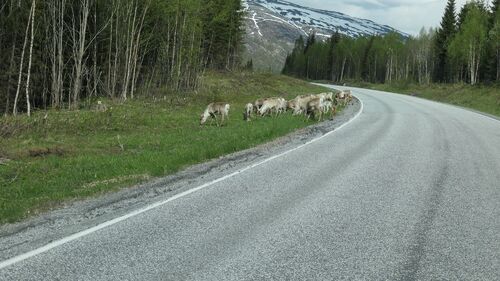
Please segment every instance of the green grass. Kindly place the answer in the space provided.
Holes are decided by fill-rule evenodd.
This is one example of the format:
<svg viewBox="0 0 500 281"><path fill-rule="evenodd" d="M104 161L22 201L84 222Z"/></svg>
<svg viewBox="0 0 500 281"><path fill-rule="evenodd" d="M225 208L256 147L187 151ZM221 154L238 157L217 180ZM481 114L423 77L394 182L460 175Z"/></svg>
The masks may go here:
<svg viewBox="0 0 500 281"><path fill-rule="evenodd" d="M500 86L473 86L462 84L442 84L420 85L404 83L387 84L353 83L360 87L384 91L394 92L404 94L410 94L427 99L451 104L469 108L493 115L500 116Z"/></svg>
<svg viewBox="0 0 500 281"><path fill-rule="evenodd" d="M276 96L293 97L298 94L323 92L324 88L314 86L302 81L282 76L263 74L227 74L211 73L204 80L202 90L181 96L169 96L166 91L157 91L157 100L147 99L128 101L124 103L105 101L112 108L106 112L96 112L91 110L71 111L38 111L30 118L25 116L0 118L0 158L12 160L0 166L0 223L14 222L35 214L54 208L67 201L95 196L176 172L188 166L264 143L311 124L311 122L288 114L278 118L258 118L248 123L242 120L244 104L261 97ZM224 101L232 103L229 125L220 128L215 126L199 127L199 116L209 102Z"/></svg>

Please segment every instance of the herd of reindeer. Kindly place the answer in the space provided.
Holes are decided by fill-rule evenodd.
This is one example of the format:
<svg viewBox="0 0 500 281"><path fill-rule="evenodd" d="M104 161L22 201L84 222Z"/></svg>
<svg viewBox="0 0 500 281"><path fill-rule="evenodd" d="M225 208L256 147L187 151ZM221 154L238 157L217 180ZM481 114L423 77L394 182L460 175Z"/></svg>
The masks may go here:
<svg viewBox="0 0 500 281"><path fill-rule="evenodd" d="M316 116L319 116L318 121L322 121L324 116L330 113L332 118L336 114L338 106L345 106L352 101L353 96L350 90L345 90L335 94L332 92L297 96L297 97L287 102L284 98L278 97L257 99L254 103L248 103L245 107L243 115L244 120L251 121L253 115L262 117L270 115L278 116L287 111L291 111L295 115L302 115L309 119L316 119ZM200 117L200 125L205 124L208 119L216 122L217 126L221 126L229 117L230 104L222 102L210 103ZM219 117L221 121L219 124Z"/></svg>

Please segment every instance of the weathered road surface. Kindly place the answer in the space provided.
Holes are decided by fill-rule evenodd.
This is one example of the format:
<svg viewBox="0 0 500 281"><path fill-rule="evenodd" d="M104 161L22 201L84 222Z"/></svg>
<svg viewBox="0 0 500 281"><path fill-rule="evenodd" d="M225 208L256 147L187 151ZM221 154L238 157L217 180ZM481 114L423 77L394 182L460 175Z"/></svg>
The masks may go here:
<svg viewBox="0 0 500 281"><path fill-rule="evenodd" d="M22 260L0 269L0 280L342 280L500 280L500 121L458 108L410 97L358 89L353 92L364 104L364 110L356 119L342 129L306 146L148 211Z"/></svg>

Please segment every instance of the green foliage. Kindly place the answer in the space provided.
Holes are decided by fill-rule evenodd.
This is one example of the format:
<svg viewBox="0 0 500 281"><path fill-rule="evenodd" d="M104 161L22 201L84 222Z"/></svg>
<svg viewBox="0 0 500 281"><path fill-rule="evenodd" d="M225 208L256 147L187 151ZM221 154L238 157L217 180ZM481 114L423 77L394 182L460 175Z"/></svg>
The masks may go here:
<svg viewBox="0 0 500 281"><path fill-rule="evenodd" d="M458 23L455 12L455 0L449 0L439 29L422 29L418 36L405 38L396 33L381 35L352 38L335 33L332 37L326 40L320 40L313 34L306 41L301 37L296 41L294 50L287 57L282 73L288 75L314 80L327 80L339 83L346 81L359 80L375 83L389 83L405 81L426 84L433 82L467 82L474 84L481 82L491 82L500 81L500 55L498 31L498 1L494 2L490 12L484 1L470 1L461 10Z"/></svg>
<svg viewBox="0 0 500 281"><path fill-rule="evenodd" d="M243 14L240 0L175 0L171 1L157 0L84 0L80 1L52 0L48 1L37 1L34 43L30 86L31 92L30 99L35 108L43 109L48 107L65 108L76 108L98 97L128 99L138 95L147 95L159 88L168 88L172 93L195 89L199 86L201 75L208 69L219 69L232 70L240 67L243 35ZM0 6L0 115L12 112L12 104L16 91L23 46L25 40L31 1L4 0ZM25 90L28 56L25 51L22 73L21 93ZM20 95L18 112L25 111L25 95ZM83 54L77 54L81 42L83 46Z"/></svg>
<svg viewBox="0 0 500 281"><path fill-rule="evenodd" d="M435 40L435 60L436 58L435 66L436 70L434 76L435 80L441 82L450 81L450 77L451 67L449 64L448 53L448 47L453 37L456 33L457 29L457 20L456 15L455 0L448 0L448 1L442 21L440 27L437 32Z"/></svg>
<svg viewBox="0 0 500 281"><path fill-rule="evenodd" d="M242 5L240 0L211 0L204 3L202 16L204 33L204 55L206 59L206 64L216 69L226 69L230 70L238 67L241 59L242 46L241 42L244 34L243 25L243 12Z"/></svg>
<svg viewBox="0 0 500 281"><path fill-rule="evenodd" d="M303 39L299 38L296 43L293 51L287 57L283 71L284 74L316 80L321 80L342 81L346 79L366 79L372 81L383 81L386 79L392 79L401 74L394 71L395 65L398 57L403 58L404 40L398 33L391 33L384 36L378 36L362 37L354 39L347 36L342 36L337 33L328 40L324 41L319 41L312 37L307 40L306 48L302 46ZM392 58L393 63L388 66L393 72L389 75L384 71L386 64Z"/></svg>
<svg viewBox="0 0 500 281"><path fill-rule="evenodd" d="M487 13L482 3L473 1L467 4L465 9L463 21L457 34L449 44L449 57L454 61L456 66L467 65L467 71L464 76L467 77L471 84L476 84L479 78L479 73L481 61L486 51L488 34L488 20ZM464 74L459 72L460 75Z"/></svg>
<svg viewBox="0 0 500 281"><path fill-rule="evenodd" d="M486 57L487 63L487 70L486 79L490 81L500 81L500 9L499 0L495 0L491 10L489 26L490 28L488 35L488 53Z"/></svg>

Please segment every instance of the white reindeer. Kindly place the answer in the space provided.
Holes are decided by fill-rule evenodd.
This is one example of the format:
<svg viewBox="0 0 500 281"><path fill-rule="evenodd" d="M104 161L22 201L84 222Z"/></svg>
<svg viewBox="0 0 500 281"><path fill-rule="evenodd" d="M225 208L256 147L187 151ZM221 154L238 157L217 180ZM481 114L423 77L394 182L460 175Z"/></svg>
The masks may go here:
<svg viewBox="0 0 500 281"><path fill-rule="evenodd" d="M293 110L293 115L307 114L307 104L312 100L316 98L318 98L314 95L303 95L297 97L293 100L290 102L295 105L295 108Z"/></svg>
<svg viewBox="0 0 500 281"><path fill-rule="evenodd" d="M226 103L212 103L207 106L207 107L205 111L201 114L200 119L200 125L201 125L205 124L208 118L211 117L211 121L215 119L217 126L221 126L226 118L229 119L229 115L230 105ZM219 125L217 118L218 115L222 116L221 117L221 122Z"/></svg>
<svg viewBox="0 0 500 281"><path fill-rule="evenodd" d="M273 112L277 112L277 108L279 107L282 102L282 99L280 98L267 98L269 99L265 99L263 103L258 112L259 112L260 116L264 116Z"/></svg>
<svg viewBox="0 0 500 281"><path fill-rule="evenodd" d="M288 102L283 98L279 98L278 100L278 104L276 110L278 115L279 115L286 112L288 106Z"/></svg>

